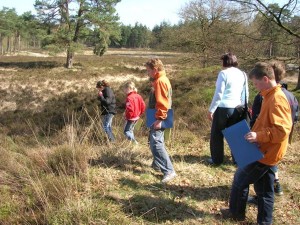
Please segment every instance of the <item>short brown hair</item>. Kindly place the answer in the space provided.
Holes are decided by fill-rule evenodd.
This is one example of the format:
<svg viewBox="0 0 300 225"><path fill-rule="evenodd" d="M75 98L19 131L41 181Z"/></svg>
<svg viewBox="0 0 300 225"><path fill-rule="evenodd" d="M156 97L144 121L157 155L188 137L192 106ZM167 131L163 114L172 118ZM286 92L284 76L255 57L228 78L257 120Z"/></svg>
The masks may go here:
<svg viewBox="0 0 300 225"><path fill-rule="evenodd" d="M264 62L259 62L255 64L254 68L250 71L249 76L250 79L254 78L260 80L265 76L269 78L271 80L275 80L275 76L273 68L271 64Z"/></svg>
<svg viewBox="0 0 300 225"><path fill-rule="evenodd" d="M221 59L223 62L223 67L237 67L238 65L237 57L232 53L230 52L228 53L227 53L223 55L222 55Z"/></svg>
<svg viewBox="0 0 300 225"><path fill-rule="evenodd" d="M164 66L161 60L157 58L153 58L151 59L144 64L145 66L151 68L149 69L154 69L155 67L158 71L162 71L164 70Z"/></svg>

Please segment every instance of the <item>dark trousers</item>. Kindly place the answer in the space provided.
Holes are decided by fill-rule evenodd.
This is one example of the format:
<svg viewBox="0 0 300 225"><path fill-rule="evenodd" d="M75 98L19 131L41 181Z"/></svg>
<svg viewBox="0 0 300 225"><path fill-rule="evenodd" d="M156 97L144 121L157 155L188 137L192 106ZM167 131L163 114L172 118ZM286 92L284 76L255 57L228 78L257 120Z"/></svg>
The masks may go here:
<svg viewBox="0 0 300 225"><path fill-rule="evenodd" d="M210 147L211 157L213 161L215 164L219 164L223 163L224 157L224 137L222 133L222 130L238 122L239 122L239 118L238 118L234 108L226 108L218 107L214 113L213 118L211 130L210 141Z"/></svg>
<svg viewBox="0 0 300 225"><path fill-rule="evenodd" d="M246 205L249 192L249 185L254 183L254 188L258 198L258 208L257 223L260 225L268 225L272 224L272 217L274 201L274 182L275 176L271 166L265 165L259 162L255 162L250 164L243 168L238 168L235 173L230 196L230 200L229 207L232 214L238 217L241 216L245 216Z"/></svg>

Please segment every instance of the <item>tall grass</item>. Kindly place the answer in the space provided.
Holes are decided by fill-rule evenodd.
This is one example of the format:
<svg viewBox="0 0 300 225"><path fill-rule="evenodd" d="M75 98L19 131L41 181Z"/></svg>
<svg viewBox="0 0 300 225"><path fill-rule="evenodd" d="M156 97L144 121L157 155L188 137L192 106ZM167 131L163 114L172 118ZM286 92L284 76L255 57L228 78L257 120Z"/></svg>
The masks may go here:
<svg viewBox="0 0 300 225"><path fill-rule="evenodd" d="M226 221L221 218L219 209L227 205L233 175L236 168L231 162L229 147L225 146L225 164L219 167L212 167L205 162L209 155L209 141L210 123L205 117L213 94L215 81L219 66L203 69L181 63L180 58L166 58L164 61L174 89L173 102L175 113L175 125L165 143L179 177L167 185L160 184L162 174L151 169L152 156L147 142L148 130L144 124L134 133L140 145L133 145L125 139L123 132L124 122L122 115L125 97L120 88L121 82L110 81L117 96L118 112L113 121L113 130L117 140L114 144L109 142L101 126L101 118L95 97L94 81L101 79L102 74L114 74L118 76L133 74L137 77L143 77L145 71L140 67L145 59L110 55L101 59L91 56L78 56L82 62L75 64L75 70L67 71L59 66L64 62L59 58L48 59L51 63L45 59L38 60L31 58L6 58L4 68L15 68L15 71L5 71L5 76L11 76L11 90L2 90L1 95L6 100L16 101L17 109L0 113L0 224L123 224L236 224L232 221ZM300 220L298 213L300 204L299 187L299 126L296 126L293 142L283 162L279 165L281 182L284 190L284 196L276 198L274 213L274 224L298 224ZM248 205L247 214L249 224L256 224L256 208ZM146 100L149 89L147 80L138 83L139 91ZM69 90L64 93L54 90L48 91L49 86L43 86L46 79L52 88ZM27 61L45 61L39 66L27 67ZM84 83L71 90L67 89L67 81L75 81L71 84ZM40 104L39 109L29 107L34 100ZM25 85L24 91L19 92L15 84ZM9 64L12 59L20 63ZM50 92L47 96L40 94Z"/></svg>

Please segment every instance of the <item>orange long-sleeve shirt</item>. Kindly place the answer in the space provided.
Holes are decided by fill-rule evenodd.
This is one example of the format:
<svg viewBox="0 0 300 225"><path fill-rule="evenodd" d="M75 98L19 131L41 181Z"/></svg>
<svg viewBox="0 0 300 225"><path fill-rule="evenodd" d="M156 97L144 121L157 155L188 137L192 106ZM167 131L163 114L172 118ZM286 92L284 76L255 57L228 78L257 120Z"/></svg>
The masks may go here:
<svg viewBox="0 0 300 225"><path fill-rule="evenodd" d="M291 112L290 106L288 101L285 95L282 91L280 85L260 92L263 97L263 101L260 113L253 126L252 131L257 132L257 141L260 149L264 155L264 158L258 161L264 164L272 166L277 164L281 160L285 154L288 146L288 138L292 127Z"/></svg>
<svg viewBox="0 0 300 225"><path fill-rule="evenodd" d="M155 75L153 84L156 102L156 103L155 107L157 111L155 115L156 119L161 120L163 120L167 118L167 113L169 108L170 110L172 103L172 99L171 101L172 93L172 88L169 80L166 75L165 71L160 71Z"/></svg>

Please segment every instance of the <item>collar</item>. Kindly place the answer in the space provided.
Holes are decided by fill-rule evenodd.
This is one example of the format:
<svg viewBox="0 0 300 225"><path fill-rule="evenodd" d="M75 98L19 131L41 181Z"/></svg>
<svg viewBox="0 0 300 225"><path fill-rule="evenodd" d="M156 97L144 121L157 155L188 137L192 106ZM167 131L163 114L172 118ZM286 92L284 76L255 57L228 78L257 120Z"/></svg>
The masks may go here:
<svg viewBox="0 0 300 225"><path fill-rule="evenodd" d="M281 85L279 84L275 86L265 90L262 90L261 93L262 96L265 97L271 93L281 89Z"/></svg>
<svg viewBox="0 0 300 225"><path fill-rule="evenodd" d="M154 79L157 80L159 77L166 76L166 74L165 70L161 70L163 71L159 71L154 75Z"/></svg>
<svg viewBox="0 0 300 225"><path fill-rule="evenodd" d="M128 93L127 96L131 95L132 94L136 93L136 91L132 91Z"/></svg>

